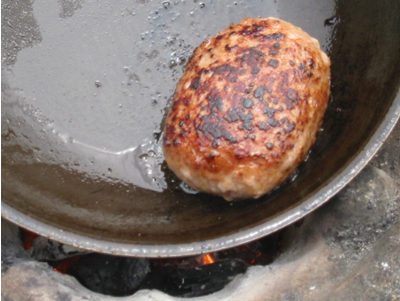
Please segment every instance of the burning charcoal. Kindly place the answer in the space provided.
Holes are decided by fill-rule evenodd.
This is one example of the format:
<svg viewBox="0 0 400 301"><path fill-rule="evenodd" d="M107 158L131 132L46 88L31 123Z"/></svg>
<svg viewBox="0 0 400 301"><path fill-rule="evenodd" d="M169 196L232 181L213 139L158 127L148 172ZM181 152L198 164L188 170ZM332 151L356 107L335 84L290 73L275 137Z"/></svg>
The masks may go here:
<svg viewBox="0 0 400 301"><path fill-rule="evenodd" d="M193 297L205 295L215 292L225 287L237 274L244 273L247 269L247 264L238 259L225 259L217 262L200 266L191 267L183 266L179 267L158 265L154 267L140 288L143 289L157 289L174 296L185 297Z"/></svg>
<svg viewBox="0 0 400 301"><path fill-rule="evenodd" d="M283 231L279 231L275 233L261 239L233 248L221 251L217 254L220 259L229 258L236 258L240 259L244 262L249 265L266 265L272 263L281 251L280 246L282 238Z"/></svg>
<svg viewBox="0 0 400 301"><path fill-rule="evenodd" d="M130 295L135 292L150 270L148 261L144 259L121 257L99 254L91 254L81 257L77 263L75 263L68 268L66 272L74 277L83 285L92 291L108 295L119 296L125 296Z"/></svg>

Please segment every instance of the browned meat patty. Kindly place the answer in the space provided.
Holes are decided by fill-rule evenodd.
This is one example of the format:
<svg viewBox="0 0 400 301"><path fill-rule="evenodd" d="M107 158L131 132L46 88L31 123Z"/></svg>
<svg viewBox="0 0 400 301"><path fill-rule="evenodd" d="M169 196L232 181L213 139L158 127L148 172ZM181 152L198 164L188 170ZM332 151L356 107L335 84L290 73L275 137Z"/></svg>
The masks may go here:
<svg viewBox="0 0 400 301"><path fill-rule="evenodd" d="M201 191L223 196L226 200L250 198L257 198L268 192L285 180L303 160L315 140L316 134L322 122L330 94L330 61L326 54L321 51L319 43L298 27L276 18L265 19L244 19L240 24L232 25L204 42L195 50L177 87L166 121L164 132L164 154L169 167L176 175L190 186Z"/></svg>

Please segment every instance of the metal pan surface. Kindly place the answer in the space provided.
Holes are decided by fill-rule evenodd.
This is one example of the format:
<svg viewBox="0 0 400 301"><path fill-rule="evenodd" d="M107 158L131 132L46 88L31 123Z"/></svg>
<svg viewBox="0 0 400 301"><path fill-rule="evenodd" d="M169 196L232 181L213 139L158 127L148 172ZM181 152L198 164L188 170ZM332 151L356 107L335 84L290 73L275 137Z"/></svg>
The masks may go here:
<svg viewBox="0 0 400 301"><path fill-rule="evenodd" d="M137 0L108 2L71 0L25 2L5 0L2 6L2 215L13 222L38 233L69 244L101 252L132 256L160 257L189 255L224 249L262 237L298 220L323 204L342 188L365 166L387 137L400 115L399 75L400 71L400 22L398 1L258 1L197 1L181 0L159 1ZM228 203L220 198L191 191L170 174L164 165L160 141L162 119L177 82L192 51L206 38L246 17L264 17L275 16L296 24L318 39L332 61L332 96L322 129L309 156L288 182L262 199Z"/></svg>

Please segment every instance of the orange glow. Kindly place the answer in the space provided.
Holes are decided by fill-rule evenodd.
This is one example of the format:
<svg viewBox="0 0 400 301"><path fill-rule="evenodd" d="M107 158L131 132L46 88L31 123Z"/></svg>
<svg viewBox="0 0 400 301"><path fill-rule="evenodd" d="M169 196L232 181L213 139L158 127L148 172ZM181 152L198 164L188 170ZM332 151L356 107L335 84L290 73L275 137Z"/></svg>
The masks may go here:
<svg viewBox="0 0 400 301"><path fill-rule="evenodd" d="M82 257L83 256L78 255L64 260L60 263L60 264L53 268L53 270L63 274L66 274L69 268L73 265L77 263Z"/></svg>
<svg viewBox="0 0 400 301"><path fill-rule="evenodd" d="M22 237L24 249L27 250L31 248L34 240L38 237L38 234L32 232L24 229L22 232Z"/></svg>
<svg viewBox="0 0 400 301"><path fill-rule="evenodd" d="M203 256L202 257L202 263L205 265L211 264L215 262L215 261L211 254L207 254Z"/></svg>

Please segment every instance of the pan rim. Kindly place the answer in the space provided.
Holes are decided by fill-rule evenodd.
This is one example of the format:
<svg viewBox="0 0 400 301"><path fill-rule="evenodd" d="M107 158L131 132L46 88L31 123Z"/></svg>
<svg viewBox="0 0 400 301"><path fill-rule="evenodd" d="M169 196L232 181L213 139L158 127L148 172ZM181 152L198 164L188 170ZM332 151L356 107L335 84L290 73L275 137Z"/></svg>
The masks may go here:
<svg viewBox="0 0 400 301"><path fill-rule="evenodd" d="M337 173L328 184L320 188L309 198L278 216L271 219L259 225L224 236L207 240L189 243L176 244L146 245L115 242L93 238L55 227L36 220L8 205L3 202L1 204L2 217L19 226L27 229L45 237L76 247L92 251L114 255L151 258L188 256L208 253L230 248L253 241L277 231L295 222L323 205L347 185L351 180L355 178L379 150L400 119L400 88L392 103L383 120L365 145L347 166Z"/></svg>

